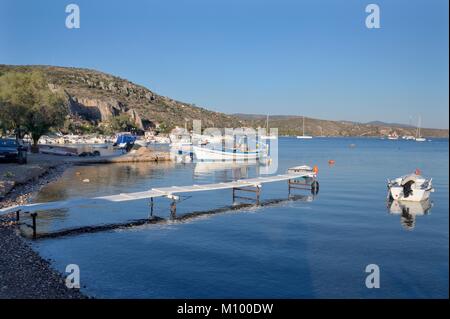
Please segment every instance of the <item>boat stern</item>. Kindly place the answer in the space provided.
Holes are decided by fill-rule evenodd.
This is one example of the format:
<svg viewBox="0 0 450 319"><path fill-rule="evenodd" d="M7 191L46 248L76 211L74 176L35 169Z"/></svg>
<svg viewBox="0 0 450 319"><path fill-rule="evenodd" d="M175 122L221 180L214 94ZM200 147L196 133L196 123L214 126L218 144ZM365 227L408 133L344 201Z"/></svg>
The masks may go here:
<svg viewBox="0 0 450 319"><path fill-rule="evenodd" d="M398 200L402 198L403 198L403 187L399 186L390 186L389 191L390 198L392 198L394 200Z"/></svg>

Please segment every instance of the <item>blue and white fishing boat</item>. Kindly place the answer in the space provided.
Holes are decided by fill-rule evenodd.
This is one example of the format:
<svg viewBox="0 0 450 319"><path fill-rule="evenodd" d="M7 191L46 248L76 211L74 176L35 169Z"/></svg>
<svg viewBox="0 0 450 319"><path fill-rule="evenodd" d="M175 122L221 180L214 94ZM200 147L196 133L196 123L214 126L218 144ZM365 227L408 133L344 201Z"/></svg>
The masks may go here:
<svg viewBox="0 0 450 319"><path fill-rule="evenodd" d="M267 157L267 150L263 149L244 151L236 148L234 149L230 149L218 150L205 147L196 146L192 146L193 152L196 160L203 161L236 161L255 160L259 160Z"/></svg>

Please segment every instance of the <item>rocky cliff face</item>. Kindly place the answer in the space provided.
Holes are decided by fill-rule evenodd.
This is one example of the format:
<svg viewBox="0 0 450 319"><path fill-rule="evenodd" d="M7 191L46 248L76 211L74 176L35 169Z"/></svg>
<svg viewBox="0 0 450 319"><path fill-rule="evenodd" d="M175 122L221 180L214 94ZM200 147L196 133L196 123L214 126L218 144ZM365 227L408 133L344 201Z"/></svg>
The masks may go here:
<svg viewBox="0 0 450 319"><path fill-rule="evenodd" d="M71 68L47 66L16 66L0 65L0 74L10 71L27 72L38 69L44 73L54 89L63 89L67 96L70 110L73 114L96 124L107 121L113 117L124 113L128 114L138 127L142 129L154 128L155 126L163 124L167 127L184 126L186 121L191 122L195 119L201 119L204 127L233 127L242 126L244 122L235 117L197 107L188 103L183 103L157 94L144 87L114 76L97 71L77 68Z"/></svg>
<svg viewBox="0 0 450 319"><path fill-rule="evenodd" d="M192 120L202 119L202 128L212 127L229 128L247 126L257 127L258 126L265 127L265 116L238 114L233 116L217 112L213 112L191 104L181 102L159 95L144 87L105 73L86 69L48 66L13 66L0 64L0 75L8 71L27 72L34 70L40 70L45 74L53 89L63 89L66 93L72 114L97 124L105 122L117 115L128 114L138 127L144 129L152 128L162 124L170 129L176 126L184 126L186 121L192 125ZM415 128L409 128L376 124L365 124L342 121L332 121L313 119L305 119L305 133L309 135L340 136L384 136L394 133L401 135L415 135ZM279 128L279 135L297 135L302 134L302 117L296 116L271 116L269 126ZM448 130L422 129L422 136L448 137Z"/></svg>

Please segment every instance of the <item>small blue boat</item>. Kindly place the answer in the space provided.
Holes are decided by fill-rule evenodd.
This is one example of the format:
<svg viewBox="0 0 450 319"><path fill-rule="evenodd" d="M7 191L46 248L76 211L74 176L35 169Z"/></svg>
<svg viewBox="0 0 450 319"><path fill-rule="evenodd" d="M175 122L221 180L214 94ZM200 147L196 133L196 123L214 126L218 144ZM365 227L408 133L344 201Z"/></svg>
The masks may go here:
<svg viewBox="0 0 450 319"><path fill-rule="evenodd" d="M134 144L136 140L136 136L134 136L130 134L122 134L118 136L116 141L114 144L114 146L118 146L120 148L124 148L128 149L132 147Z"/></svg>

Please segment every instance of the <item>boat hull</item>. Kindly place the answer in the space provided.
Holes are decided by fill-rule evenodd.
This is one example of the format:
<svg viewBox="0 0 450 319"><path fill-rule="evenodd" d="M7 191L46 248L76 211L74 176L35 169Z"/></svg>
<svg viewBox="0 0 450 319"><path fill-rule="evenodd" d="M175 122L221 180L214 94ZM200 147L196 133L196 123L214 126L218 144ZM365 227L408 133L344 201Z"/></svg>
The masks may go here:
<svg viewBox="0 0 450 319"><path fill-rule="evenodd" d="M263 152L240 152L222 151L205 148L194 146L193 150L195 158L200 161L238 161L253 160L257 160L265 156Z"/></svg>
<svg viewBox="0 0 450 319"><path fill-rule="evenodd" d="M261 140L276 140L277 138L278 137L274 135L264 136L265 135L261 136Z"/></svg>
<svg viewBox="0 0 450 319"><path fill-rule="evenodd" d="M427 200L430 196L432 189L421 189L413 188L408 196L405 196L405 195L403 191L403 187L399 186L394 186L390 188L390 196L393 200L418 202Z"/></svg>

